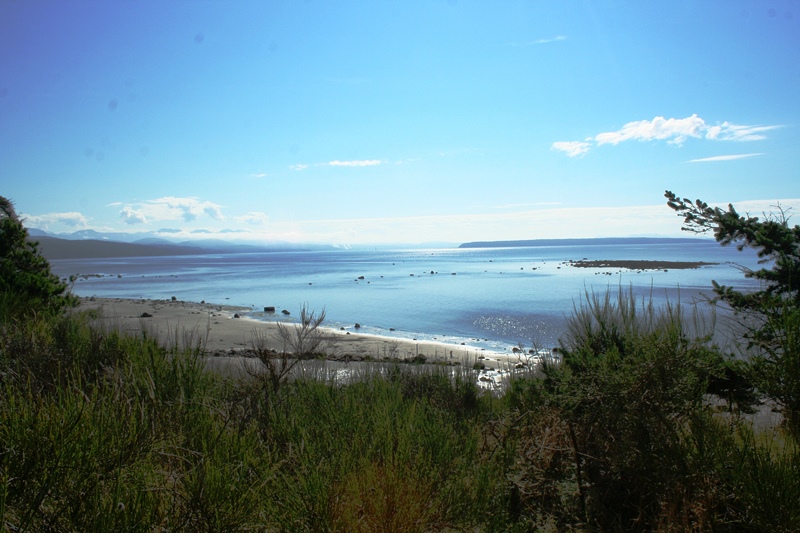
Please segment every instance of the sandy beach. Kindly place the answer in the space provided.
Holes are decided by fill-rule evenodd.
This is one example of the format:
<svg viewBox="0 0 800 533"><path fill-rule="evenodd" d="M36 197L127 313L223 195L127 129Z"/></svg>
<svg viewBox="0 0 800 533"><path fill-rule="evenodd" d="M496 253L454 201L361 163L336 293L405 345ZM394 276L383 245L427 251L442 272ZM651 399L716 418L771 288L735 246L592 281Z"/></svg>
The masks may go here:
<svg viewBox="0 0 800 533"><path fill-rule="evenodd" d="M201 343L208 356L226 357L248 355L256 335L267 340L269 349L280 350L282 346L277 336L277 322L268 322L246 317L253 309L212 303L170 300L105 298L82 298L78 311L95 311L98 320L125 333L138 335L144 332L158 338L160 343L170 346ZM434 341L418 341L325 328L321 331L329 338L332 347L328 359L353 361L368 360L400 360L423 356L427 362L447 362L471 365L479 361L489 368L503 368L520 361L520 354L514 353L511 345L506 353L487 351L473 346L447 344Z"/></svg>

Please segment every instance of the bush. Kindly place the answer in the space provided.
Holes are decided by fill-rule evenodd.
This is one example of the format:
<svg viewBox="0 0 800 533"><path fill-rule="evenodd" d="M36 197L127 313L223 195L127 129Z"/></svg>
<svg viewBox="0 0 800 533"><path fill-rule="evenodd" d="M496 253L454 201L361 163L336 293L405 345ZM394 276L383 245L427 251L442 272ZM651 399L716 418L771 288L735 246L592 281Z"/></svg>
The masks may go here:
<svg viewBox="0 0 800 533"><path fill-rule="evenodd" d="M616 299L590 294L568 320L567 332L561 341L562 369L549 377L568 429L576 457L575 467L581 498L581 507L587 521L603 530L647 531L655 527L665 510L676 505L674 498L694 497L704 487L697 487L688 457L693 423L710 414L703 400L709 377L719 371L722 358L709 342L709 337L692 331L687 325L680 305L667 305L659 310L647 301L638 306L632 293L621 290Z"/></svg>

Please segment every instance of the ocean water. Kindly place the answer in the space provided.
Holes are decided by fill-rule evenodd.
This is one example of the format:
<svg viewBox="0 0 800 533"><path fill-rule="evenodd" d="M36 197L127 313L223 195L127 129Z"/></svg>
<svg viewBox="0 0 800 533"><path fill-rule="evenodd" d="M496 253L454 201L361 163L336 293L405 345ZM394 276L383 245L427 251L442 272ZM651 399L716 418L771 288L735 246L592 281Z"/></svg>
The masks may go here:
<svg viewBox="0 0 800 533"><path fill-rule="evenodd" d="M264 320L296 320L302 306L327 313L326 325L353 331L355 323L361 324L360 332L467 344L485 349L506 350L520 342L545 347L555 347L564 330L565 319L586 293L633 288L638 297L687 305L711 294L711 280L743 288L755 286L744 278L736 264L756 268L755 254L700 239L695 243L548 246L513 248L398 250L347 250L51 261L53 271L60 276L90 275L75 282L74 292L81 296L170 299L247 306L252 316ZM640 272L607 268L576 268L567 263L579 259L701 261L719 263L696 269ZM277 315L263 313L264 306L276 306ZM284 309L291 311L287 318L279 312Z"/></svg>

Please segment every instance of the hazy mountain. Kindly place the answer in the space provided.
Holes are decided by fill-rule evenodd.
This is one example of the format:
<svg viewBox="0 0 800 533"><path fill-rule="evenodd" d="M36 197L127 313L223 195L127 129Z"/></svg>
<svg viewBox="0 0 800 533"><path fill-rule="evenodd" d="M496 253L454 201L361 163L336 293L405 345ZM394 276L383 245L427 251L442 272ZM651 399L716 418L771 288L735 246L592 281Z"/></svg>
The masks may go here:
<svg viewBox="0 0 800 533"><path fill-rule="evenodd" d="M247 245L231 243L221 240L183 241L177 244L164 239L148 237L135 242L122 242L110 240L84 239L66 239L44 235L38 232L29 232L32 239L39 242L41 254L48 260L98 258L188 255L242 253L277 252L329 249L333 247L316 245L295 245L291 244L267 246Z"/></svg>
<svg viewBox="0 0 800 533"><path fill-rule="evenodd" d="M169 244L165 245L154 245L95 240L88 239L84 240L73 240L37 235L33 238L39 242L39 248L43 256L48 260L67 259L161 256L172 255L185 255L204 253L198 249Z"/></svg>
<svg viewBox="0 0 800 533"><path fill-rule="evenodd" d="M43 255L49 259L108 257L154 256L175 255L189 255L211 253L248 253L286 251L325 250L334 248L327 245L284 243L280 242L259 244L230 241L219 239L172 240L163 236L164 233L177 233L181 230L162 229L157 232L139 232L135 233L113 232L100 232L93 230L82 230L70 233L53 234L37 228L27 228L31 238L40 242Z"/></svg>

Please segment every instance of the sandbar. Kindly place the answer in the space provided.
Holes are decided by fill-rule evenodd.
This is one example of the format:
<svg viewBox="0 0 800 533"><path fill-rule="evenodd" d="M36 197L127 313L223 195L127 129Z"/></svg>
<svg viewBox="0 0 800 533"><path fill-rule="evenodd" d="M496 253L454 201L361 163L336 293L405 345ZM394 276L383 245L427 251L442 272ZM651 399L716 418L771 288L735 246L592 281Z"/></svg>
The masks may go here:
<svg viewBox="0 0 800 533"><path fill-rule="evenodd" d="M622 268L632 270L657 270L680 269L693 269L715 265L719 263L696 261L678 261L656 260L585 260L570 261L569 265L582 268Z"/></svg>
<svg viewBox="0 0 800 533"><path fill-rule="evenodd" d="M277 335L278 323L247 317L252 308L210 303L173 300L110 298L85 297L81 299L77 311L93 311L94 320L127 334L136 335L144 334L158 339L160 344L171 347L200 346L207 356L238 357L252 355L255 337L267 340L267 348L280 351L283 346ZM415 340L324 328L320 330L330 339L331 351L325 354L329 360L350 361L391 360L406 361L421 356L428 362L463 364L472 365L479 362L489 368L502 368L525 361L525 354L516 353L510 345L507 352L488 351L475 346L447 344L435 341Z"/></svg>

